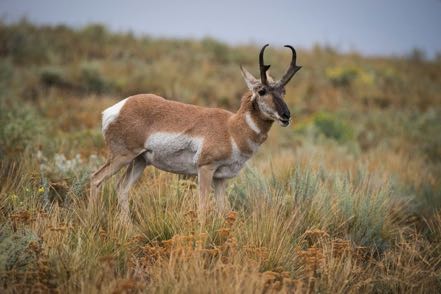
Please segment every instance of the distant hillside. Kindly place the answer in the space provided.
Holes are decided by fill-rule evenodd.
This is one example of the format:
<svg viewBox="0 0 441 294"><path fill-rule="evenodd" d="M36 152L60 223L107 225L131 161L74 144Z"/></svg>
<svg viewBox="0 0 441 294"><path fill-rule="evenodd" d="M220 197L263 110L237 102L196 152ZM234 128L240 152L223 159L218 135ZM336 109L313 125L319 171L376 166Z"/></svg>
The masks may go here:
<svg viewBox="0 0 441 294"><path fill-rule="evenodd" d="M24 21L13 25L0 24L0 53L4 75L9 77L8 66L14 68L15 77L24 82L28 98L34 98L39 95L40 88L52 88L78 94L90 93L111 95L121 97L140 92L154 92L188 101L216 105L220 102L226 106L235 106L244 89L240 76L239 64L243 64L257 75L257 58L258 48L252 46L230 47L213 39L193 40L171 40L146 37L138 38L129 33L111 33L103 26L95 24L76 31L66 26L38 27ZM439 87L441 82L439 62L424 62L416 56L412 59L367 59L357 55L341 55L329 48L317 48L310 52L299 51L299 63L304 65L302 71L290 85L288 99L294 101L301 108L311 108L314 104L323 107L339 107L344 100L353 103L367 104L371 107L385 107L389 106L426 108L441 101ZM272 72L275 77L280 76L288 65L290 56L289 50L271 47L266 57L272 65ZM32 81L26 79L33 74Z"/></svg>

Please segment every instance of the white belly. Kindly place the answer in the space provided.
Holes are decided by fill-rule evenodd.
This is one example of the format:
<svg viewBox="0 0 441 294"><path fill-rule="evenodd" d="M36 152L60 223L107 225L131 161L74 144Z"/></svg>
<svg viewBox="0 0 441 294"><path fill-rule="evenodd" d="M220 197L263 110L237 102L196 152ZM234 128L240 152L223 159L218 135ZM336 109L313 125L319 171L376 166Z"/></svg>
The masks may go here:
<svg viewBox="0 0 441 294"><path fill-rule="evenodd" d="M144 156L147 162L159 169L170 172L189 175L198 175L198 163L203 145L203 138L197 137L192 137L184 134L178 133L158 132L150 135L145 144L146 149ZM238 174L252 154L242 154L232 137L231 138L232 153L228 159L222 160L214 163L217 167L213 178L231 178L237 176ZM258 145L252 146L254 151L257 149Z"/></svg>
<svg viewBox="0 0 441 294"><path fill-rule="evenodd" d="M203 138L192 137L184 134L176 133L159 132L150 135L145 144L146 151L143 155L149 163L161 170L182 174L193 175L197 175L197 164L202 148L203 142Z"/></svg>

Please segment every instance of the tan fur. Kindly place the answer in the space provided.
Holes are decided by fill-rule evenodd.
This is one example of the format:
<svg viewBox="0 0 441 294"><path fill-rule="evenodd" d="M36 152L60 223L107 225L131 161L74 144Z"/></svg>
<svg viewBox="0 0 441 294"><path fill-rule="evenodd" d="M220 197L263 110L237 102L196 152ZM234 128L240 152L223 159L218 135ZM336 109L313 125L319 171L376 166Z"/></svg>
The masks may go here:
<svg viewBox="0 0 441 294"><path fill-rule="evenodd" d="M212 184L214 184L216 200L219 208L226 209L228 204L225 197L226 179L237 175L244 164L267 138L267 134L275 120L283 126L289 125L291 116L283 98L285 93L284 84L275 84L272 78L267 78L271 84L262 83L244 68L241 67L243 77L250 91L243 95L239 110L235 113L217 108L209 108L186 104L166 99L153 94L143 94L132 96L103 111L103 131L106 143L110 151L108 161L92 175L90 197L92 204L96 200L101 183L116 173L123 167L128 166L127 170L118 185L118 200L123 216L128 219L129 210L128 191L141 175L145 167L150 164L167 171L198 175L199 185L199 203L200 217L204 218L207 198Z"/></svg>
<svg viewBox="0 0 441 294"><path fill-rule="evenodd" d="M116 120L110 124L104 136L112 157L116 154L129 154L138 155L144 151L144 144L150 134L157 132L179 132L195 137L199 136L204 137L204 145L198 165L203 166L215 161L226 159L231 156L231 151L230 137L233 137L242 152L252 154L247 139L262 145L265 140L273 121L265 120L251 102L252 92L247 92L242 99L241 106L236 114L219 108L209 108L186 104L165 99L153 94L142 94L129 97ZM245 113L249 111L253 119L262 131L258 136L245 122Z"/></svg>
<svg viewBox="0 0 441 294"><path fill-rule="evenodd" d="M173 132L186 134L193 137L204 137L204 143L198 163L199 169L209 170L207 177L199 175L201 194L200 204L203 209L205 205L205 200L214 170L210 168L214 163L230 158L232 154L231 138L233 138L239 149L242 153L252 155L253 151L249 143L250 142L260 145L265 141L273 121L262 116L256 104L252 102L252 92L248 92L242 97L240 109L235 113L217 108L209 108L186 104L166 99L153 94L142 94L129 97L121 109L117 119L110 124L105 132L105 140L110 152L109 161L92 176L91 195L91 201L95 201L100 183L115 173L122 167L135 160L140 161L136 158L145 151L144 145L149 136L157 132ZM225 200L222 194L225 186L224 181L219 178L216 193L219 197L218 202L225 207ZM259 135L249 127L245 120L245 116L247 112L251 115L252 119L261 131ZM128 213L128 202L127 197L119 197L125 214ZM130 168L120 183L124 191L124 183L129 176Z"/></svg>

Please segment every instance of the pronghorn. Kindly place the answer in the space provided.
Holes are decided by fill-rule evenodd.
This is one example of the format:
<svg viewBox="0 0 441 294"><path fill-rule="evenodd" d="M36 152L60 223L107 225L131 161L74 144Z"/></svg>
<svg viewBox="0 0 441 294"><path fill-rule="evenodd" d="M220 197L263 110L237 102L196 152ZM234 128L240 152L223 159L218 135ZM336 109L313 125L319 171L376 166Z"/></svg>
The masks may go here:
<svg viewBox="0 0 441 294"><path fill-rule="evenodd" d="M161 170L186 175L197 175L199 184L199 211L205 213L207 199L212 183L217 204L222 212L227 206L225 196L226 180L235 177L247 161L267 138L267 134L275 120L284 128L291 123L291 115L283 98L285 94L285 86L301 67L296 64L296 51L292 46L286 45L292 52L292 59L288 70L279 81L275 81L266 74L270 66L264 64L264 51L268 44L262 47L259 55L260 81L241 66L242 75L249 90L242 98L239 110L235 113L219 108L207 108L168 100L153 94L140 94L129 97L104 110L102 114L102 130L106 144L110 152L107 162L91 176L91 201L95 201L102 181L116 174L122 167L129 166L118 184L118 201L122 214L129 216L128 191L139 178L146 167L152 165Z"/></svg>

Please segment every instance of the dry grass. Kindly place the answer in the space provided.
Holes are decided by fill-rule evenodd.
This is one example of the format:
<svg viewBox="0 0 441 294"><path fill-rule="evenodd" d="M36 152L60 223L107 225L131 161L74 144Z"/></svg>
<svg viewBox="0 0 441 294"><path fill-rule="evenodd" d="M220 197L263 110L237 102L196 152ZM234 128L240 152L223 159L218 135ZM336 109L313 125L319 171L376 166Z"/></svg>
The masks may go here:
<svg viewBox="0 0 441 294"><path fill-rule="evenodd" d="M274 127L267 142L238 178L231 181L228 190L232 211L226 215L216 214L213 203L206 223L202 226L197 220L197 195L195 179L179 177L148 168L141 181L131 192L132 225L118 219L114 180L105 184L99 203L87 207L88 176L103 160L105 151L99 128L99 112L125 95L147 91L167 95L186 102L236 108L243 87L237 65L241 63L255 69L256 46L230 47L212 40L188 41L138 39L126 34L111 34L101 27L93 26L77 31L62 27L39 28L26 23L0 27L0 40L5 45L0 52L0 290L6 293L48 292L83 293L313 293L435 293L441 291L441 145L440 72L439 61L426 62L409 59L368 59L354 55L343 56L329 49L316 48L310 52L299 51L300 64L306 65L290 85L287 100L296 115L294 126L286 129ZM277 75L290 57L285 52L273 49L270 55Z"/></svg>

